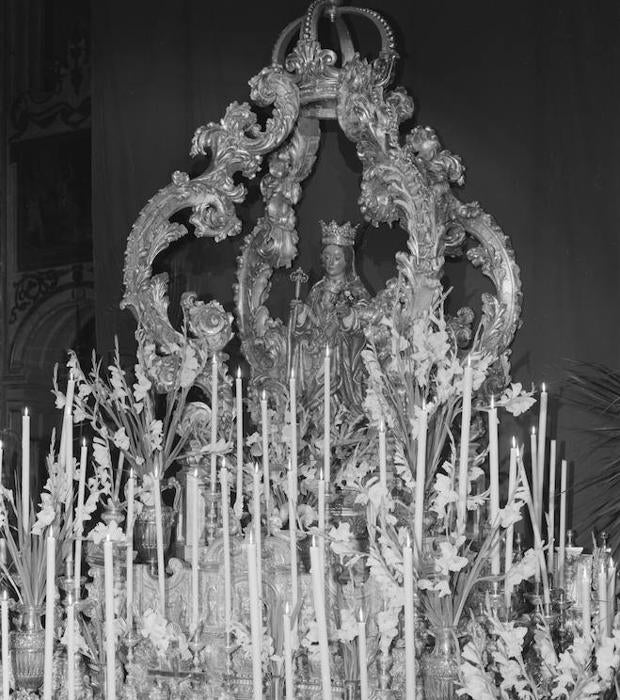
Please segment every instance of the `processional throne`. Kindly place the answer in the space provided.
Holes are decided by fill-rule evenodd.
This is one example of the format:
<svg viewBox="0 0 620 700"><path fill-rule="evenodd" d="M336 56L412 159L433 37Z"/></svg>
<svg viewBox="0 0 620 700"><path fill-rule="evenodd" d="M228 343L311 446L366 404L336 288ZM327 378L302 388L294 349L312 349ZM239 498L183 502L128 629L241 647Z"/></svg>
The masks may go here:
<svg viewBox="0 0 620 700"><path fill-rule="evenodd" d="M235 331L250 369L247 406L254 421L259 423L261 395L266 395L277 419L285 426L296 320L273 318L267 306L274 271L295 266L300 236L317 235L319 224L310 232L297 229L296 208L303 194L303 182L311 175L321 141L321 129L326 121L333 121L354 146L362 166L359 206L363 219L372 225L396 225L407 233L407 248L396 255L396 274L376 296L364 300L354 333L393 311L394 305L407 308L410 315L422 317L446 299L442 283L446 257L461 258L480 270L490 281L495 291L482 295L479 318L462 309L449 321L462 355L467 353L473 338L495 360L489 393L507 384L509 347L519 323L521 296L519 273L508 238L477 203L462 203L455 193L455 187L463 183L464 171L460 158L442 147L432 128L417 126L403 135L400 125L413 115L413 101L402 88L391 88L397 54L392 30L379 13L365 8L345 7L333 0L314 0L303 17L289 24L275 43L271 64L250 80L252 104L272 110L263 128L249 103L231 103L221 121L197 128L192 142L191 155L209 157L209 165L197 178L175 171L171 182L152 197L133 226L126 251L123 306L133 312L138 323L138 336L157 347L151 365L152 376L162 391L173 385L187 343L201 356L219 358L221 415L232 415L232 383L225 364L227 344ZM244 236L237 267L234 321L216 301L205 302L188 290L181 299L185 330L175 328L168 317L168 275L153 273L154 259L175 241L190 235L222 241L230 236ZM196 381L204 396L187 407L188 420L194 420L196 441L209 443L211 372L206 372ZM374 60L361 59L355 51L346 20L352 18L370 22L380 34L381 50ZM235 208L247 198L246 181L259 178L264 211L250 232L245 230ZM319 41L319 21L325 16L333 23L339 46L325 49ZM320 401L309 406L314 426L321 425L323 405ZM345 222L333 222L323 228L337 237L347 231ZM184 212L189 214L189 227L177 222ZM365 420L355 411L351 411L351 420ZM299 307L293 304L292 317Z"/></svg>

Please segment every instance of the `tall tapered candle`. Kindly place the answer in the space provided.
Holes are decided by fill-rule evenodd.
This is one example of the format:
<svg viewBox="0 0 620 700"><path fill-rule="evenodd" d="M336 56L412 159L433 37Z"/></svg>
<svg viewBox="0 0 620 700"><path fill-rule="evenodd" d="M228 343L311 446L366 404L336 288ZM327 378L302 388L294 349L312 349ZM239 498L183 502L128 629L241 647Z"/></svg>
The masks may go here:
<svg viewBox="0 0 620 700"><path fill-rule="evenodd" d="M566 535L566 507L567 485L567 461L563 459L561 463L560 504L559 535L558 564L558 580L556 584L559 588L564 588L564 571L565 557Z"/></svg>
<svg viewBox="0 0 620 700"><path fill-rule="evenodd" d="M232 628L232 583L231 562L230 539L230 516L229 514L230 502L227 465L225 463L221 471L222 525L223 550L224 560L224 613L226 633L230 635Z"/></svg>
<svg viewBox="0 0 620 700"><path fill-rule="evenodd" d="M290 558L291 578L292 600L293 607L297 605L298 588L297 555L297 520L296 516L297 508L297 488L296 479L294 478L292 465L289 465L288 476L288 502L289 524L289 540Z"/></svg>
<svg viewBox="0 0 620 700"><path fill-rule="evenodd" d="M386 439L385 423L382 417L379 424L379 466L380 482L384 489L387 485L387 462Z"/></svg>
<svg viewBox="0 0 620 700"><path fill-rule="evenodd" d="M262 600L262 546L261 523L261 507L260 498L261 494L260 481L260 472L258 463L255 463L253 478L253 525L254 539L256 547L256 564L258 580L258 594Z"/></svg>
<svg viewBox="0 0 620 700"><path fill-rule="evenodd" d="M10 696L10 686L9 682L10 678L9 661L9 626L8 603L9 603L7 591L3 590L1 601L1 643L2 665L2 678L3 700L9 700Z"/></svg>
<svg viewBox="0 0 620 700"><path fill-rule="evenodd" d="M582 575L580 583L582 590L581 589L582 601L582 625L583 635L588 638L591 634L591 579L592 561L590 556L590 560L584 560L582 570Z"/></svg>
<svg viewBox="0 0 620 700"><path fill-rule="evenodd" d="M517 459L518 449L516 445L516 440L513 436L510 452L509 469L508 496L508 503L513 499L516 486L517 464ZM512 566L513 558L514 525L510 524L506 529L505 560L505 572L507 573ZM506 581L505 588L505 600L506 610L510 609L512 591L512 587Z"/></svg>
<svg viewBox="0 0 620 700"><path fill-rule="evenodd" d="M419 413L418 426L417 447L416 470L415 506L414 521L414 536L416 555L416 561L421 561L422 554L423 540L424 503L426 472L426 453L427 431L427 410L425 404L423 404Z"/></svg>
<svg viewBox="0 0 620 700"><path fill-rule="evenodd" d="M297 483L297 465L298 449L297 426L297 399L296 376L294 369L292 369L289 380L290 423L291 421L290 440L290 452L291 466L294 476L294 482Z"/></svg>
<svg viewBox="0 0 620 700"><path fill-rule="evenodd" d="M191 592L192 596L191 619L191 629L193 634L198 629L199 623L199 544L198 519L194 518L192 522L191 561ZM191 493L192 501L192 509L195 514L198 510L198 495L199 489L198 484L199 480L198 469L194 469L193 474L187 476L192 478L193 486Z"/></svg>
<svg viewBox="0 0 620 700"><path fill-rule="evenodd" d="M126 531L126 605L127 629L131 632L133 625L133 557L134 553L133 546L134 516L135 502L135 476L133 468L131 468L128 479L127 492L127 508Z"/></svg>
<svg viewBox="0 0 620 700"><path fill-rule="evenodd" d="M406 700L415 700L416 696L416 667L415 644L415 619L414 596L413 569L413 557L411 545L408 534L407 540L403 548L404 625L405 639L405 668Z"/></svg>
<svg viewBox="0 0 620 700"><path fill-rule="evenodd" d="M540 517L541 501L538 489L539 480L538 473L538 461L537 454L538 446L536 428L532 426L530 434L531 475L531 487L534 510L538 527L540 527Z"/></svg>
<svg viewBox="0 0 620 700"><path fill-rule="evenodd" d="M25 531L29 531L29 513L30 491L30 417L28 408L25 408L22 417L22 459L21 482L21 497L23 527Z"/></svg>
<svg viewBox="0 0 620 700"><path fill-rule="evenodd" d="M607 571L606 563L604 558L602 558L599 563L598 572L598 589L599 611L599 634L601 638L609 637L608 622L608 603L607 596L608 592Z"/></svg>
<svg viewBox="0 0 620 700"><path fill-rule="evenodd" d="M368 700L369 696L367 653L366 622L362 610L360 610L358 620L358 650L360 674L360 696L361 700Z"/></svg>
<svg viewBox="0 0 620 700"><path fill-rule="evenodd" d="M321 561L321 566L325 567L325 538L326 516L326 495L325 491L326 483L324 477L323 470L319 469L318 490L318 522L319 538L318 542Z"/></svg>
<svg viewBox="0 0 620 700"><path fill-rule="evenodd" d="M0 487L3 486L3 449L4 451L2 439L0 440Z"/></svg>
<svg viewBox="0 0 620 700"><path fill-rule="evenodd" d="M458 501L457 505L458 523L458 529L460 533L464 532L466 527L467 507L469 459L471 411L473 374L473 369L471 365L471 358L468 357L467 365L464 367L463 380L463 390L461 424L459 465L458 482Z"/></svg>
<svg viewBox="0 0 620 700"><path fill-rule="evenodd" d="M607 624L608 635L613 628L614 618L615 618L616 588L616 566L612 563L609 567L607 581L608 584L607 591L608 611Z"/></svg>
<svg viewBox="0 0 620 700"><path fill-rule="evenodd" d="M114 585L113 564L113 543L108 535L103 543L104 559L104 594L105 628L106 672L106 690L105 694L106 700L115 700L116 696L115 669L116 644L115 633Z"/></svg>
<svg viewBox="0 0 620 700"><path fill-rule="evenodd" d="M263 486L265 501L266 516L269 521L270 507L270 473L269 450L269 436L270 428L269 423L267 399L266 393L263 389L261 400L261 418L262 440L262 454L263 476Z"/></svg>
<svg viewBox="0 0 620 700"><path fill-rule="evenodd" d="M53 529L50 527L46 542L46 591L45 624L44 667L44 675L43 694L44 700L52 700L52 683L54 640L56 583L55 563L56 559L56 539L53 533Z"/></svg>
<svg viewBox="0 0 620 700"><path fill-rule="evenodd" d="M547 413L548 399L548 395L544 382L541 388L539 414L537 451L538 485L537 489L539 496L539 503L541 527L543 526L543 520L542 516L544 508L544 486L545 468L546 446Z"/></svg>
<svg viewBox="0 0 620 700"><path fill-rule="evenodd" d="M211 390L211 447L213 449L217 441L218 425L218 385L219 381L218 362L216 352L212 357ZM217 476L217 456L213 450L210 459L210 480L211 492L215 494L215 487Z"/></svg>
<svg viewBox="0 0 620 700"><path fill-rule="evenodd" d="M289 602L286 600L283 615L284 658L285 674L285 682L286 698L291 699L295 698L295 688L293 668L292 630L291 623L291 610Z"/></svg>
<svg viewBox="0 0 620 700"><path fill-rule="evenodd" d="M74 494L73 483L74 470L73 455L73 410L74 384L72 375L71 373L68 387L64 415L66 440L65 441L65 466L68 484L67 507L68 520L71 524L74 516L73 509L73 498Z"/></svg>
<svg viewBox="0 0 620 700"><path fill-rule="evenodd" d="M236 494L234 510L237 517L240 518L243 511L243 395L241 369L238 367L236 378L235 394L236 402L236 427L237 449L236 456L237 460L236 479Z"/></svg>
<svg viewBox="0 0 620 700"><path fill-rule="evenodd" d="M498 427L497 410L492 396L491 399L491 404L488 416L489 444L489 476L490 498L490 515L492 527L498 527L499 507L499 461L498 438ZM491 571L492 575L496 576L500 574L500 562L501 556L499 542L499 529L498 531L491 552Z"/></svg>
<svg viewBox="0 0 620 700"><path fill-rule="evenodd" d="M555 491L556 469L556 441L551 439L550 446L549 477L548 494L548 517L547 521L548 527L548 571L553 573L554 569L555 533Z"/></svg>
<svg viewBox="0 0 620 700"><path fill-rule="evenodd" d="M83 513L85 494L85 487L87 463L87 447L86 440L83 438L80 453L80 468L78 487L78 494L75 529L76 539L75 547L74 574L75 583L77 590L79 590L81 578L82 543L84 514Z"/></svg>
<svg viewBox="0 0 620 700"><path fill-rule="evenodd" d="M253 700L261 700L263 696L262 691L261 637L262 632L261 606L259 593L257 565L257 545L254 540L254 532L250 530L246 546L248 566L248 584L250 619L253 690Z"/></svg>
<svg viewBox="0 0 620 700"><path fill-rule="evenodd" d="M331 678L325 602L324 589L325 584L324 577L324 571L320 559L320 551L317 545L314 535L310 549L313 600L318 632L321 683L323 700L331 700Z"/></svg>
<svg viewBox="0 0 620 700"><path fill-rule="evenodd" d="M67 686L68 700L75 700L75 647L75 601L71 598L67 606Z"/></svg>
<svg viewBox="0 0 620 700"><path fill-rule="evenodd" d="M155 510L156 530L156 539L157 561L158 574L159 610L161 615L165 618L166 612L165 568L163 534L162 506L161 501L161 485L160 481L161 475L161 469L159 466L154 473L153 484L153 493Z"/></svg>
<svg viewBox="0 0 620 700"><path fill-rule="evenodd" d="M324 365L324 424L323 428L324 432L324 455L323 468L325 481L329 484L331 479L331 446L330 439L331 407L330 401L331 393L331 375L330 352L329 344L325 348Z"/></svg>

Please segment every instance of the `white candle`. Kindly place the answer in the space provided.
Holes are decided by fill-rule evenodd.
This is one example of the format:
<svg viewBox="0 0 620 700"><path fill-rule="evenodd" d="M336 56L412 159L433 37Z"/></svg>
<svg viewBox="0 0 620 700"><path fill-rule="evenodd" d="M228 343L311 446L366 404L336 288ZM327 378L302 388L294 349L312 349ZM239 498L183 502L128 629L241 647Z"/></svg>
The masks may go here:
<svg viewBox="0 0 620 700"><path fill-rule="evenodd" d="M256 547L256 564L258 580L258 590L259 596L262 601L262 546L261 523L261 510L260 497L261 493L260 482L260 473L258 463L255 463L253 478L253 525L254 539Z"/></svg>
<svg viewBox="0 0 620 700"><path fill-rule="evenodd" d="M284 649L285 682L286 698L291 700L295 698L295 689L293 667L292 642L292 629L291 624L290 605L286 600L283 615Z"/></svg>
<svg viewBox="0 0 620 700"><path fill-rule="evenodd" d="M297 490L296 480L294 480L292 465L289 465L288 476L288 502L289 524L289 541L290 559L291 579L292 599L293 609L297 604L298 589L297 554L297 525L296 514L297 510L296 506Z"/></svg>
<svg viewBox="0 0 620 700"><path fill-rule="evenodd" d="M290 455L292 472L294 476L294 483L297 484L297 454L298 450L297 433L297 414L296 377L294 369L290 373L289 386L290 410L291 431L290 435L291 439L290 446Z"/></svg>
<svg viewBox="0 0 620 700"><path fill-rule="evenodd" d="M550 446L549 481L548 494L548 572L554 573L554 559L555 539L554 535L555 521L555 491L556 457L556 441L551 439Z"/></svg>
<svg viewBox="0 0 620 700"><path fill-rule="evenodd" d="M0 486L3 486L3 443L1 439L0 442Z"/></svg>
<svg viewBox="0 0 620 700"><path fill-rule="evenodd" d="M55 623L54 621L56 586L55 559L56 555L56 540L53 533L53 529L50 527L48 536L46 542L46 594L45 617L44 674L43 694L44 700L52 700L52 683L54 640L54 629Z"/></svg>
<svg viewBox="0 0 620 700"><path fill-rule="evenodd" d="M262 624L261 605L259 593L259 581L257 569L257 546L254 541L253 532L250 531L246 546L248 565L248 580L252 660L253 696L254 700L262 700L262 671L261 656Z"/></svg>
<svg viewBox="0 0 620 700"><path fill-rule="evenodd" d="M330 438L331 408L330 404L331 388L330 349L328 344L325 349L324 364L324 456L323 468L325 481L329 484L331 480L331 451Z"/></svg>
<svg viewBox="0 0 620 700"><path fill-rule="evenodd" d="M270 507L270 474L269 451L269 433L270 429L269 424L266 392L263 389L261 400L261 418L262 440L262 454L263 476L263 487L265 502L265 506L267 521L269 521Z"/></svg>
<svg viewBox="0 0 620 700"><path fill-rule="evenodd" d="M366 625L362 609L359 611L358 628L358 647L360 674L360 696L361 700L368 700L369 696L367 653Z"/></svg>
<svg viewBox="0 0 620 700"><path fill-rule="evenodd" d="M5 589L2 594L1 603L1 642L2 664L2 678L3 700L9 700L10 694L10 670L9 647L9 626L8 603L8 595Z"/></svg>
<svg viewBox="0 0 620 700"><path fill-rule="evenodd" d="M492 396L488 419L489 441L489 475L490 497L490 509L491 527L498 527L491 553L491 572L493 576L499 576L500 572L500 562L501 556L499 542L499 463L498 436L498 427L497 410Z"/></svg>
<svg viewBox="0 0 620 700"><path fill-rule="evenodd" d="M332 695L331 690L331 682L329 648L328 641L324 589L325 582L323 569L320 560L320 551L313 536L312 544L310 548L313 599L318 632L320 660L320 666L322 693L322 700L331 700Z"/></svg>
<svg viewBox="0 0 620 700"><path fill-rule="evenodd" d="M426 472L426 452L427 430L427 412L426 407L423 403L419 416L417 444L416 473L415 507L414 522L414 537L416 553L416 560L419 564L422 558L423 536L424 503Z"/></svg>
<svg viewBox="0 0 620 700"><path fill-rule="evenodd" d="M608 624L608 604L607 595L608 591L607 570L605 559L600 560L598 574L598 588L599 610L599 633L601 638L608 637L609 635Z"/></svg>
<svg viewBox="0 0 620 700"><path fill-rule="evenodd" d="M564 581L565 548L566 542L566 507L567 485L567 461L563 459L561 463L560 506L559 537L558 564L558 580L555 585L563 589Z"/></svg>
<svg viewBox="0 0 620 700"><path fill-rule="evenodd" d="M539 496L539 516L541 523L541 527L543 526L542 517L544 506L544 499L543 495L544 491L545 460L547 416L548 395L544 382L541 389L539 413L537 454L538 482L537 489Z"/></svg>
<svg viewBox="0 0 620 700"><path fill-rule="evenodd" d="M67 480L69 488L66 505L69 521L72 522L73 518L73 478L74 474L73 453L73 412L74 382L71 374L68 383L64 417L64 422L66 423L65 434L65 465Z"/></svg>
<svg viewBox="0 0 620 700"><path fill-rule="evenodd" d="M72 599L67 606L67 682L68 700L75 700L75 629L75 604Z"/></svg>
<svg viewBox="0 0 620 700"><path fill-rule="evenodd" d="M540 515L541 503L538 488L539 479L538 474L537 449L537 437L536 428L532 425L530 436L531 469L531 485L532 497L534 508L535 518L537 522L537 526L540 527Z"/></svg>
<svg viewBox="0 0 620 700"><path fill-rule="evenodd" d="M191 563L191 592L192 596L191 619L191 628L192 634L198 629L200 612L199 611L199 544L198 519L194 518L192 521ZM194 469L193 474L188 474L188 478L191 478L192 482L191 499L192 497L192 509L195 514L198 510L198 486L199 480L198 469Z"/></svg>
<svg viewBox="0 0 620 700"><path fill-rule="evenodd" d="M22 468L21 479L22 513L23 528L27 533L29 530L29 512L30 490L30 416L27 408L25 408L22 417Z"/></svg>
<svg viewBox="0 0 620 700"><path fill-rule="evenodd" d="M513 436L510 452L509 471L508 496L508 503L513 499L516 486L517 460L518 449L516 445L516 440ZM506 530L505 557L505 574L509 571L512 566L513 560L513 551L514 525L510 524ZM510 609L511 602L512 588L507 582L505 585L505 600L506 610Z"/></svg>
<svg viewBox="0 0 620 700"><path fill-rule="evenodd" d="M127 626L128 631L131 631L133 626L133 556L134 552L133 547L134 513L135 489L135 476L133 468L131 468L128 479L127 498L126 540L126 604Z"/></svg>
<svg viewBox="0 0 620 700"><path fill-rule="evenodd" d="M459 487L457 508L458 514L458 530L461 534L465 532L466 527L467 509L469 457L472 390L473 374L473 369L471 365L471 359L470 356L464 369L463 382L463 391L461 423L458 486Z"/></svg>
<svg viewBox="0 0 620 700"><path fill-rule="evenodd" d="M155 509L156 529L157 565L158 571L158 580L159 600L160 614L166 619L166 602L165 579L165 567L163 537L163 531L160 478L160 468L157 468L153 475L153 493Z"/></svg>
<svg viewBox="0 0 620 700"><path fill-rule="evenodd" d="M218 423L218 383L219 379L217 355L214 353L212 359L211 394L211 448L213 450L217 441ZM217 476L217 455L212 451L210 459L210 482L211 492L215 493L215 487Z"/></svg>
<svg viewBox="0 0 620 700"><path fill-rule="evenodd" d="M115 637L114 583L113 564L113 543L108 535L103 543L104 559L104 593L105 627L106 671L106 689L105 696L107 700L115 700L116 696L115 669L116 642Z"/></svg>
<svg viewBox="0 0 620 700"><path fill-rule="evenodd" d="M386 441L385 423L382 417L379 424L379 466L380 482L383 487L387 489L387 464Z"/></svg>
<svg viewBox="0 0 620 700"><path fill-rule="evenodd" d="M221 471L222 523L223 552L224 556L224 602L225 624L227 636L231 633L232 627L232 581L231 568L230 535L229 510L230 505L229 500L228 469L225 463Z"/></svg>
<svg viewBox="0 0 620 700"><path fill-rule="evenodd" d="M613 628L615 614L616 592L616 568L615 564L612 564L609 569L607 580L608 581L607 596L608 606L607 629L609 634Z"/></svg>
<svg viewBox="0 0 620 700"><path fill-rule="evenodd" d="M407 541L403 548L404 623L405 641L405 666L406 700L415 700L416 696L416 667L415 644L415 618L413 572L413 560L411 544L407 535Z"/></svg>
<svg viewBox="0 0 620 700"><path fill-rule="evenodd" d="M236 420L237 442L237 460L236 483L235 515L240 518L243 512L243 396L241 370L242 369L238 368L236 378Z"/></svg>
<svg viewBox="0 0 620 700"><path fill-rule="evenodd" d="M584 561L582 569L581 587L582 587L581 595L582 599L582 626L584 636L589 637L591 634L591 561Z"/></svg>
<svg viewBox="0 0 620 700"><path fill-rule="evenodd" d="M76 527L75 531L76 537L74 567L74 576L76 589L79 593L81 579L82 547L83 525L83 513L85 494L85 480L87 465L87 446L86 441L84 438L82 441L80 456L80 470L78 488L78 496L76 518Z"/></svg>
<svg viewBox="0 0 620 700"><path fill-rule="evenodd" d="M322 569L325 565L325 538L326 516L325 491L326 483L324 477L323 470L319 469L318 492L318 521L319 539L318 543Z"/></svg>

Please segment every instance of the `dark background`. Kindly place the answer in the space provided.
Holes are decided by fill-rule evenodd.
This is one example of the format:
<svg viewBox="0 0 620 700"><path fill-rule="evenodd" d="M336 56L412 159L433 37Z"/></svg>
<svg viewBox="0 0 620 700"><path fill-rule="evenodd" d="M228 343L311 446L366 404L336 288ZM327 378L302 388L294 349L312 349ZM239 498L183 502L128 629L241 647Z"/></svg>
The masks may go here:
<svg viewBox="0 0 620 700"><path fill-rule="evenodd" d="M415 122L435 127L444 146L461 155L467 168L461 199L478 200L510 236L521 271L524 292L523 325L513 345L513 375L525 383L547 381L552 395L553 428L574 468L577 482L598 469L581 430L586 419L563 406L560 400L566 358L617 364L620 239L618 232L618 106L620 4L611 1L590 3L562 0L519 3L386 0L367 5L381 11L397 30L400 59L397 82L405 86L416 102ZM173 3L109 0L93 3L93 210L98 344L101 352L109 349L116 331L126 344L132 333L131 316L118 310L126 237L141 207L178 169L191 171L192 163L187 155L193 130L202 123L219 120L229 102L248 98L247 80L270 62L271 48L280 30L307 8L301 0L273 0L220 3L190 0ZM356 207L359 167L334 129L325 134L324 150L299 210L302 265L318 276L317 218L362 220ZM173 274L173 289L191 288L231 305L236 243L199 242L184 244L163 263ZM361 273L370 286L377 286L391 273L393 250L403 243L398 233L391 242L367 230L360 245ZM593 503L578 494L572 523L579 530L585 508ZM457 275L466 300L476 287L475 279Z"/></svg>

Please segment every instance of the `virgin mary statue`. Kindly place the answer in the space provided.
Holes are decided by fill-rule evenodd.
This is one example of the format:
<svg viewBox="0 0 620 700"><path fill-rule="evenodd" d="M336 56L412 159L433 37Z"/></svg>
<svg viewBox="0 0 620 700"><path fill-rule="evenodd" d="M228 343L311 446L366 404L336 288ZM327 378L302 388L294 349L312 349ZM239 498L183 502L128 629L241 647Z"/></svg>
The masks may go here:
<svg viewBox="0 0 620 700"><path fill-rule="evenodd" d="M320 222L322 231L322 247L321 260L325 275L312 288L305 302L294 300L291 304L291 321L293 344L293 363L299 388L310 407L317 407L323 396L323 371L325 351L329 346L332 401L339 405L343 404L352 412L362 414L365 388L364 371L361 354L365 341L362 323L371 297L356 273L353 248L357 229L349 223L339 225L333 221L329 223Z"/></svg>

